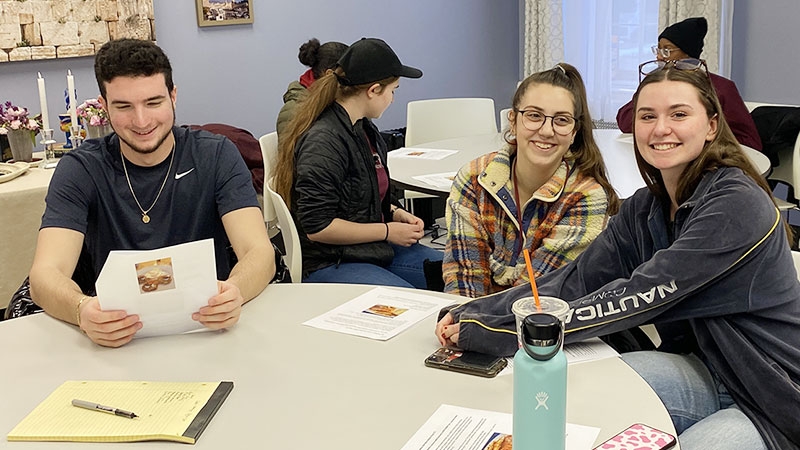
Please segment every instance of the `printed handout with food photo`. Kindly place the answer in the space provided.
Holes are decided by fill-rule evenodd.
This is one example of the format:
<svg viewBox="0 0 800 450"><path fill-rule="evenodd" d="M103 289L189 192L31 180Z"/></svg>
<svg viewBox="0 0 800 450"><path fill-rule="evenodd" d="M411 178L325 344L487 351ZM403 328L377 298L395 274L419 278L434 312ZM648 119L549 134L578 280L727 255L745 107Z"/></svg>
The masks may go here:
<svg viewBox="0 0 800 450"><path fill-rule="evenodd" d="M154 260L148 261L135 264L138 284L142 294L173 289L175 289L175 281L173 275L172 258L162 258Z"/></svg>
<svg viewBox="0 0 800 450"><path fill-rule="evenodd" d="M385 305L376 304L370 307L363 311L365 313L377 315L389 318L393 318L398 316L407 311L408 309Z"/></svg>

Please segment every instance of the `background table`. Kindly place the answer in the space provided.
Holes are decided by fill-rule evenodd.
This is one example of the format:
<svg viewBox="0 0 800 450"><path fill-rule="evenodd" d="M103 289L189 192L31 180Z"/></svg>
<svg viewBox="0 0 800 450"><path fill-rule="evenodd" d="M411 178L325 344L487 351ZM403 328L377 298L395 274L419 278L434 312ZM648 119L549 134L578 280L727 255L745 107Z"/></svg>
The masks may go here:
<svg viewBox="0 0 800 450"><path fill-rule="evenodd" d="M422 144L414 147L437 149L460 150L456 153L441 160L430 160L396 157L389 151L388 164L392 181L402 188L440 196L448 196L450 188L437 187L415 179L415 176L449 172L456 172L467 163L486 153L499 150L502 146L506 145L501 133L449 139ZM632 136L613 129L596 129L592 131L606 165L609 180L621 198L628 198L638 189L645 186L636 164ZM748 147L743 148L761 174L767 174L770 169L769 159L763 154Z"/></svg>
<svg viewBox="0 0 800 450"><path fill-rule="evenodd" d="M53 173L52 169L31 168L23 175L4 183L0 183L0 238L2 242L0 246L0 308L4 308L29 272L33 260L38 232L45 206L45 196Z"/></svg>
<svg viewBox="0 0 800 450"><path fill-rule="evenodd" d="M85 448L87 444L47 443L8 443L4 436L64 380L234 381L235 388L193 448L399 449L442 403L509 413L512 409L512 375L489 379L426 368L422 361L439 346L433 335L435 320L433 316L389 341L382 342L308 327L300 324L366 291L372 287L328 284L273 284L245 307L239 324L227 331L141 339L116 350L93 345L78 329L43 314L0 322L0 342L16 342L4 346L0 384L3 388L0 415L0 448L14 448L23 450ZM649 386L618 358L569 366L568 422L601 427L598 443L633 423L642 422L674 434L674 429L665 409ZM149 449L176 449L176 443L158 442L137 445ZM102 449L131 449L137 444L103 444Z"/></svg>

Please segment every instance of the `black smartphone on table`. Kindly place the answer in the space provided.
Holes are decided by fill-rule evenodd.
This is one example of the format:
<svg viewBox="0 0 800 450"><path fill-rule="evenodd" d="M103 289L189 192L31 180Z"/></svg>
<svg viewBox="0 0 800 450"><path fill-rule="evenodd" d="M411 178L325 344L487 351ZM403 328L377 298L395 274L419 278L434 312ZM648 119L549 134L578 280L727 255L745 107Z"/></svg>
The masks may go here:
<svg viewBox="0 0 800 450"><path fill-rule="evenodd" d="M485 377L494 377L504 369L508 361L504 358L477 352L465 351L444 347L437 350L425 359L425 366L430 367Z"/></svg>

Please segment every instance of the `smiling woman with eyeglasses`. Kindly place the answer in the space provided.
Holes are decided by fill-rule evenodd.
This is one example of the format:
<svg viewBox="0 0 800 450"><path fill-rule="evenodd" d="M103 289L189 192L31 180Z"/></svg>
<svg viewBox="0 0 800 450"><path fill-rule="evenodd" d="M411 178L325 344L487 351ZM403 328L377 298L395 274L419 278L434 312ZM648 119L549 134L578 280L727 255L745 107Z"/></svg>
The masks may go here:
<svg viewBox="0 0 800 450"><path fill-rule="evenodd" d="M659 36L658 45L651 47L656 60L645 63L640 66L640 79L652 70L660 68L667 63L675 64L675 68L681 70L706 70L720 100L725 118L739 143L760 151L762 150L762 143L754 122L738 91L734 82L724 77L709 72L704 60L700 59L707 30L707 20L702 17L684 19L668 27ZM633 121L633 105L630 101L619 109L616 118L620 130L625 133L632 133Z"/></svg>
<svg viewBox="0 0 800 450"><path fill-rule="evenodd" d="M508 145L496 152L482 156L463 167L454 180L446 210L448 236L443 263L445 291L471 297L493 293L528 280L523 249L531 251L534 276L549 272L574 259L604 228L608 215L617 212L619 201L607 178L602 158L594 141L583 81L575 67L562 63L550 70L534 74L521 83L514 96L505 135Z"/></svg>

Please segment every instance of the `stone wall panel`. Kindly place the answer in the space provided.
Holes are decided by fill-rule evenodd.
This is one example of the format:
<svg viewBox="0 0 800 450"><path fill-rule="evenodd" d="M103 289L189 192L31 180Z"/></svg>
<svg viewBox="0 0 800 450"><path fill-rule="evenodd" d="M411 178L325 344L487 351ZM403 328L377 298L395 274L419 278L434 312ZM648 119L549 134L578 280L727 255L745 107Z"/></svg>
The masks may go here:
<svg viewBox="0 0 800 450"><path fill-rule="evenodd" d="M5 49L11 49L15 48L22 38L21 33L21 27L16 24L0 24L0 48Z"/></svg>
<svg viewBox="0 0 800 450"><path fill-rule="evenodd" d="M61 46L66 45L75 45L79 44L78 31L78 26L77 22L68 22L64 23L56 22L46 22L41 24L42 43L45 45Z"/></svg>
<svg viewBox="0 0 800 450"><path fill-rule="evenodd" d="M95 49L94 45L90 44L81 44L77 45L64 45L57 47L57 57L60 58L72 57L89 56L93 55L95 53Z"/></svg>
<svg viewBox="0 0 800 450"><path fill-rule="evenodd" d="M111 39L126 37L140 39L155 40L155 24L153 0L0 0L0 62L36 59L60 58L93 55L100 46ZM21 42L29 43L32 47L17 47Z"/></svg>
<svg viewBox="0 0 800 450"><path fill-rule="evenodd" d="M40 46L36 47L31 47L31 59L35 60L44 59L54 59L57 57L56 52L56 47L52 46Z"/></svg>
<svg viewBox="0 0 800 450"><path fill-rule="evenodd" d="M32 25L34 22L34 16L32 12L28 12L30 13L21 13L18 15L19 21L17 22L21 25Z"/></svg>
<svg viewBox="0 0 800 450"><path fill-rule="evenodd" d="M30 23L27 18L33 15L33 7L31 2L8 1L4 2L0 2L0 23L12 23L17 24Z"/></svg>
<svg viewBox="0 0 800 450"><path fill-rule="evenodd" d="M114 21L118 20L118 11L117 4L116 0L110 0L106 1L101 1L96 4L96 12L98 16L100 16L103 21Z"/></svg>
<svg viewBox="0 0 800 450"><path fill-rule="evenodd" d="M98 15L97 12L97 0L72 0L72 19L78 22L93 22Z"/></svg>
<svg viewBox="0 0 800 450"><path fill-rule="evenodd" d="M117 22L117 32L119 37L139 39L150 39L150 24L148 18L140 16L132 16L128 18Z"/></svg>
<svg viewBox="0 0 800 450"><path fill-rule="evenodd" d="M84 22L79 25L79 39L81 44L97 44L101 45L109 40L109 35L107 23L103 21L98 22Z"/></svg>
<svg viewBox="0 0 800 450"><path fill-rule="evenodd" d="M42 44L40 29L40 25L37 23L31 23L33 24L22 25L21 27L22 39L32 46L41 46Z"/></svg>
<svg viewBox="0 0 800 450"><path fill-rule="evenodd" d="M9 61L24 61L31 60L31 47L18 47L11 50L9 54Z"/></svg>
<svg viewBox="0 0 800 450"><path fill-rule="evenodd" d="M55 19L53 13L53 9L52 2L48 1L37 1L32 3L32 8L34 16L34 21L38 23L53 21L57 20Z"/></svg>

